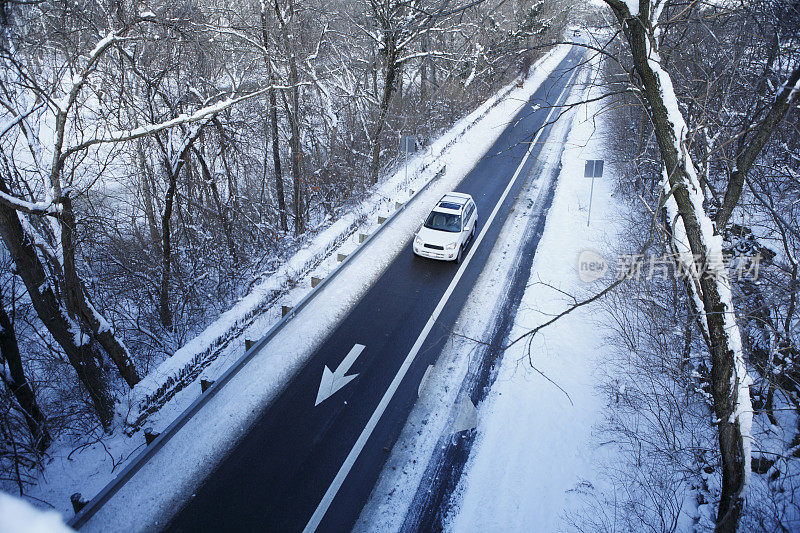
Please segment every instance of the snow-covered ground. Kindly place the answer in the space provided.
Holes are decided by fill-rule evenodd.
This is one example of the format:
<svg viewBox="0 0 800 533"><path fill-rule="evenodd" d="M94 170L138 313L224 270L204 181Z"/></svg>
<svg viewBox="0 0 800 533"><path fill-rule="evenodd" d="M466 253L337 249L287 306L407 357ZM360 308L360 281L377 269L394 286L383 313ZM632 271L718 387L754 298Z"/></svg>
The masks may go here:
<svg viewBox="0 0 800 533"><path fill-rule="evenodd" d="M436 175L441 174L368 244L369 250L355 258L248 363L246 371L238 374L149 461L89 523L87 529L128 531L142 529L143 524L156 524L182 500L189 497L192 485L218 461L326 335L350 309L408 241L440 194L452 189L476 163L567 52L567 47L558 47L541 60L521 88L511 84L431 144L428 150L409 160L408 185L403 168L380 185L360 209L321 233L271 278L198 337L137 386L121 416L141 424L142 400L162 389L167 382L179 380L182 369L213 349L219 349L197 377L214 381L244 353L244 338L258 339L280 319L280 305L294 305L311 290L310 276L323 277L337 266L337 253L347 254L358 246L358 233L374 233L378 227L377 215L385 216ZM51 460L37 483L28 492L35 500L47 502L65 514L71 514L69 495L79 491L88 499L102 489L145 444L140 431L129 437L122 432L77 450L62 441L53 446ZM158 411L146 417L146 424L159 433L200 395L199 378L176 391Z"/></svg>
<svg viewBox="0 0 800 533"><path fill-rule="evenodd" d="M583 482L595 479L592 429L602 416L603 400L597 393L597 367L603 356L603 333L595 319L597 309L587 306L576 310L544 330L531 341L524 339L505 352L494 387L483 405L479 406L478 434L476 444L456 493L455 509L447 522L452 531L531 531L555 531L567 527L562 521L569 506L570 491ZM556 193L534 261L531 278L524 295L511 337L516 339L574 303L568 295L584 297L599 285L584 283L578 275L579 256L584 250L601 251L614 241L617 215L613 197L613 166L606 165L603 179L595 179L592 202L591 225L586 227L591 181L583 176L586 159L603 159L603 118L597 105L588 104L577 110L562 158L562 168Z"/></svg>
<svg viewBox="0 0 800 533"><path fill-rule="evenodd" d="M565 527L561 517L570 506L570 491L584 481L595 478L592 428L601 416L602 400L596 392L596 366L603 353L602 338L593 320L594 309L584 307L565 317L538 335L531 344L526 339L504 352L493 387L484 402L477 406L477 437L462 477L452 499L446 521L447 528L454 531L554 531ZM516 263L512 258L528 230L532 210L540 209L544 189L542 178L531 180L517 200L516 216L509 217L500 238L457 323L456 332L440 357L365 509L356 527L360 531L399 531L417 491L424 487L426 468L440 438L464 428L466 399L459 396L460 383L471 369L478 346L471 339L487 339ZM540 177L561 168L557 188L510 338L515 339L568 307L573 302L565 294L586 295L603 280L587 284L578 277L578 256L585 250L603 250L615 237L615 206L612 196L614 167L606 166L604 178L594 182L591 225L586 227L591 181L583 177L585 159L603 159L603 118L596 104L582 105L558 121L548 139L566 144L545 146L532 172ZM580 84L568 100L575 101L585 96Z"/></svg>

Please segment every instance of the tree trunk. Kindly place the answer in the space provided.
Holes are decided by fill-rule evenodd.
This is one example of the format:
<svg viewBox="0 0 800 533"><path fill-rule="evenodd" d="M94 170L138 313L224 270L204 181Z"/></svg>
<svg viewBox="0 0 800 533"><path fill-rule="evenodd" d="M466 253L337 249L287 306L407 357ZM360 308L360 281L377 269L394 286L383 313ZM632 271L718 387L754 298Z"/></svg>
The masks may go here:
<svg viewBox="0 0 800 533"><path fill-rule="evenodd" d="M287 21L284 19L277 0L274 4L276 15L281 27L282 35L288 58L291 110L287 109L287 114L291 129L290 149L291 155L291 168L293 184L293 208L295 223L295 235L300 235L305 232L305 213L303 207L303 192L301 166L301 145L299 124L300 120L299 103L299 79L296 56L294 50L292 40L288 32ZM290 0L289 5L289 17L294 16L294 3Z"/></svg>
<svg viewBox="0 0 800 533"><path fill-rule="evenodd" d="M295 222L295 235L302 235L305 231L305 214L303 206L303 191L301 169L301 146L299 126L299 90L297 86L298 75L293 55L290 62L290 76L292 108L292 115L290 119L292 134L290 142L292 161L292 170L293 190L294 194L293 203Z"/></svg>
<svg viewBox="0 0 800 533"><path fill-rule="evenodd" d="M272 67L271 59L268 53L269 47L269 40L267 20L267 11L266 6L262 1L261 10L262 36L262 42L265 52L265 59L270 87L268 91L269 117L269 128L270 132L273 164L279 215L280 227L283 232L288 231L288 227L284 188L281 166L279 144L278 120L277 117L277 99L275 86L275 78Z"/></svg>
<svg viewBox="0 0 800 533"><path fill-rule="evenodd" d="M743 502L742 493L747 475L748 453L743 439L741 416L751 416L738 410L749 403L746 372L741 376L737 371L737 357L741 362L741 341L730 291L722 292L721 287L729 287L727 272L723 266L711 266L710 271L694 276L687 285L690 298L697 302L709 340L708 346L712 361L712 392L722 466L722 492L717 515L717 531L736 532ZM686 131L676 132L680 124L672 124L679 117L670 117L664 98L676 99L670 83L664 84L649 62L659 63L654 50L655 45L646 2L640 2L640 15L633 17L625 4L617 0L606 0L615 13L628 41L634 64L648 107L667 177L666 189L672 188L674 203L669 198L667 207L674 206L670 219L680 250L684 245L680 225L700 273L705 266L721 263L721 248L718 257L714 242L708 231L713 225L697 199L703 194L699 182L693 174L692 164L682 142ZM739 397L740 392L747 397Z"/></svg>
<svg viewBox="0 0 800 533"><path fill-rule="evenodd" d="M377 183L379 178L380 164L381 141L380 137L385 125L391 100L395 90L398 69L396 64L397 54L395 38L391 33L385 32L386 37L384 42L386 63L384 67L385 74L384 79L384 83L379 111L379 116L372 135L372 149L370 171L371 178L373 183Z"/></svg>
<svg viewBox="0 0 800 533"><path fill-rule="evenodd" d="M111 358L130 387L140 380L126 347L114 334L112 328L87 299L84 285L77 272L74 234L76 226L72 200L69 193L63 194L61 183L61 174L63 166L61 151L63 145L66 120L66 111L62 108L56 115L53 163L50 173L50 182L53 201L60 205L61 209L59 217L60 226L61 264L63 279L63 299L68 317L74 328L73 334L82 338L73 343L81 347L91 343L91 339L83 342L84 330L88 330ZM103 361L101 353L97 361ZM59 262L59 258L54 258L55 263ZM101 418L106 415L102 413Z"/></svg>
<svg viewBox="0 0 800 533"><path fill-rule="evenodd" d="M288 226L285 197L280 158L278 125L277 114L277 101L275 88L269 90L269 107L272 151L273 163L274 168L280 225L282 231L288 231Z"/></svg>
<svg viewBox="0 0 800 533"><path fill-rule="evenodd" d="M61 240L63 256L64 288L64 298L69 316L79 324L87 326L93 337L103 348L116 366L121 376L131 388L141 380L126 346L114 335L113 330L104 317L99 314L87 297L84 285L78 274L76 265L74 236L75 220L71 197L66 193L62 198L61 229Z"/></svg>
<svg viewBox="0 0 800 533"><path fill-rule="evenodd" d="M427 78L428 74L427 69L428 58L424 56L421 60L419 75L420 75L420 102L422 109L427 109L427 88L428 82ZM421 42L421 52L425 53L428 52L428 35L423 35Z"/></svg>
<svg viewBox="0 0 800 533"><path fill-rule="evenodd" d="M22 411L31 436L33 447L40 453L44 452L52 440L45 423L45 417L39 407L34 393L24 374L19 348L11 320L0 300L0 369L4 365L8 365L10 380L5 378L6 373L0 373L0 377L4 381L6 386L13 395Z"/></svg>
<svg viewBox="0 0 800 533"><path fill-rule="evenodd" d="M110 387L110 377L102 365L103 355L98 345L86 339L79 325L73 321L57 297L49 276L39 258L34 246L35 239L26 233L16 211L0 204L0 234L15 263L17 270L25 285L37 314L53 337L63 350L89 395L101 423L106 430L110 429L114 413L114 396ZM1 180L0 188L5 189Z"/></svg>
<svg viewBox="0 0 800 533"><path fill-rule="evenodd" d="M226 137L225 132L221 122L215 118L213 120L219 133L220 139L220 153L227 179L229 196L229 202L231 206L231 221L235 224L237 220L239 211L238 207L239 203L238 185L236 177L230 166L229 160L227 156L226 145Z"/></svg>
<svg viewBox="0 0 800 533"><path fill-rule="evenodd" d="M168 174L168 186L165 195L165 204L161 219L161 231L162 253L161 276L159 296L159 315L162 326L166 329L172 328L173 324L173 318L171 309L169 292L171 280L171 219L177 186L177 173L170 168L170 162L166 160L166 171Z"/></svg>
<svg viewBox="0 0 800 533"><path fill-rule="evenodd" d="M239 263L238 255L237 255L229 220L225 215L225 211L222 204L216 183L213 178L206 162L199 150L195 149L194 152L200 164L201 170L204 180L211 190L211 195L215 205L219 221L222 227L229 253L235 265Z"/></svg>
<svg viewBox="0 0 800 533"><path fill-rule="evenodd" d="M140 179L145 215L152 245L160 247L160 236L157 227L154 205L154 200L155 194L151 187L152 181L152 171L145 158L141 142L137 142L137 150L140 162Z"/></svg>
<svg viewBox="0 0 800 533"><path fill-rule="evenodd" d="M182 151L171 158L165 155L163 162L167 176L168 187L165 193L164 204L164 209L161 219L162 262L161 269L161 278L159 292L159 313L162 326L166 329L172 328L174 321L170 304L169 291L170 291L172 267L171 218L174 207L177 189L177 180L196 141L200 134L205 123L195 125L194 129L184 134L181 140ZM168 145L162 145L163 154L168 154Z"/></svg>

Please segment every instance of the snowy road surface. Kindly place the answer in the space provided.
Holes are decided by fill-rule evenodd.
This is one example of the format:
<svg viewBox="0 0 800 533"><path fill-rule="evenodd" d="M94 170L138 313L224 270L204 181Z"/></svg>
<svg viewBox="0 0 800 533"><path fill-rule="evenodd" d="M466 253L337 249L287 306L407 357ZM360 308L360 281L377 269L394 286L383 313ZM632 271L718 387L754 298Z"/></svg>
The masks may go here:
<svg viewBox="0 0 800 533"><path fill-rule="evenodd" d="M455 325L455 332L429 373L424 387L353 531L360 533L395 531L573 531L572 520L585 504L587 489L605 495L602 461L616 462L609 449L592 439L606 402L597 389L602 360L609 354L599 308L586 305L541 331L530 345L524 340L500 352L496 347L505 345L568 308L573 303L570 294L581 300L606 285L609 279L587 284L579 276L579 257L582 251L613 249L620 216L613 199L615 165L606 166L606 174L613 177L595 183L591 226L586 226L591 183L583 177L585 160L603 157L608 119L597 102L579 105L554 124L517 204ZM578 76L568 102L577 103L593 99L591 80L598 68L596 60ZM461 423L465 403L476 405L469 430ZM470 339L490 343L487 347Z"/></svg>

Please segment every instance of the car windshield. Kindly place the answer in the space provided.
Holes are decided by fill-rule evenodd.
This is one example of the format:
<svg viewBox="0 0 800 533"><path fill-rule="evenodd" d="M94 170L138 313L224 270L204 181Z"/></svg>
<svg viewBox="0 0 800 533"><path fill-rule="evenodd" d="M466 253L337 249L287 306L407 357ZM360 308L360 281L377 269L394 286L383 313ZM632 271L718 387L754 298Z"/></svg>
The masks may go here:
<svg viewBox="0 0 800 533"><path fill-rule="evenodd" d="M459 232L461 229L461 216L456 214L452 214L435 211L432 211L425 222L424 226L431 229L452 232Z"/></svg>

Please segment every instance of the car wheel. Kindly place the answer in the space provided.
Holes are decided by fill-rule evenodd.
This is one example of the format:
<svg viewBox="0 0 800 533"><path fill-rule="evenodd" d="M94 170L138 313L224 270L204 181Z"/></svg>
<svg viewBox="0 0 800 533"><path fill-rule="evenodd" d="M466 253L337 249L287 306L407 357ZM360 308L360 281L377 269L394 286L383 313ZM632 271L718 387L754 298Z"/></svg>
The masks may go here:
<svg viewBox="0 0 800 533"><path fill-rule="evenodd" d="M463 245L459 247L458 253L455 259L454 260L455 263L458 264L461 262L463 253Z"/></svg>
<svg viewBox="0 0 800 533"><path fill-rule="evenodd" d="M474 223L473 226L470 236L469 240L472 241L474 237L476 229L476 223Z"/></svg>

